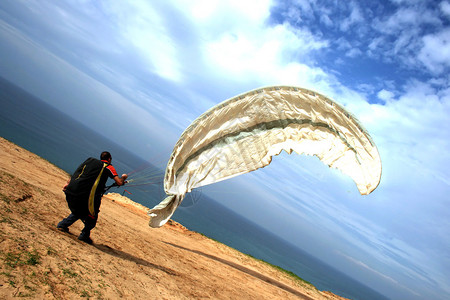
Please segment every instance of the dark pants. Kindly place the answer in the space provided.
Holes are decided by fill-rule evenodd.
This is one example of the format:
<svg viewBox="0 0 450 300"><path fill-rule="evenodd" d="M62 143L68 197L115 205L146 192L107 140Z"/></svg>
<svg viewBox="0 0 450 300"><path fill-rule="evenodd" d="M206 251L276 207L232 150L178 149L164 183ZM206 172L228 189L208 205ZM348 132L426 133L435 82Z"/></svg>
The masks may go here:
<svg viewBox="0 0 450 300"><path fill-rule="evenodd" d="M72 213L71 214L60 222L58 223L57 227L60 228L67 228L72 225L72 224L78 220L82 220L85 226L81 232L80 237L81 237L85 238L90 236L90 232L96 225L97 221L97 217L90 216L90 215L83 217L81 217Z"/></svg>

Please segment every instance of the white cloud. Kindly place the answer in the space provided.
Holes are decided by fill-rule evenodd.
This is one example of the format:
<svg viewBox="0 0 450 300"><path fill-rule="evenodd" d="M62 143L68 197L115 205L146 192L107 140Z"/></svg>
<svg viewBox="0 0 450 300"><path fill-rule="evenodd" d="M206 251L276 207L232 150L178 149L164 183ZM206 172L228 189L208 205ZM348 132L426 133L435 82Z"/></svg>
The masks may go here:
<svg viewBox="0 0 450 300"><path fill-rule="evenodd" d="M444 14L445 15L449 18L450 18L450 3L447 1L442 1L440 4L440 8L441 10Z"/></svg>
<svg viewBox="0 0 450 300"><path fill-rule="evenodd" d="M234 0L226 1L214 0L212 1L208 0L194 1L185 0L181 1L175 0L177 1L172 1L173 5L180 7L184 10L192 13L192 19L194 20L200 17L200 22L205 22L220 21L224 15L231 17L230 21L241 19L244 22L252 23L257 22L268 17L269 13L268 9L271 5L271 0L260 0L257 5L250 1Z"/></svg>
<svg viewBox="0 0 450 300"><path fill-rule="evenodd" d="M372 23L372 27L380 34L372 36L372 40L368 46L368 54L373 57L382 59L389 62L399 63L400 65L409 69L423 69L421 65L417 63L418 58L431 72L441 72L441 69L435 62L434 54L428 52L428 48L423 46L428 44L433 43L433 38L436 34L423 37L424 32L430 32L430 29L439 32L442 28L442 22L436 12L425 5L417 5L412 6L408 5L404 5L400 7L392 14L375 19Z"/></svg>
<svg viewBox="0 0 450 300"><path fill-rule="evenodd" d="M318 75L325 75L318 69L312 68L307 65L293 62L298 53L304 53L303 61L307 57L309 52L325 46L326 43L314 40L314 38L306 32L294 32L290 30L285 26L278 25L272 28L268 28L264 31L242 32L232 32L225 34L218 40L210 42L207 46L206 54L210 63L226 72L226 76L230 76L242 81L255 80L271 84L280 83L301 85L311 81Z"/></svg>
<svg viewBox="0 0 450 300"><path fill-rule="evenodd" d="M362 55L362 51L360 49L356 48L353 48L348 51L347 51L345 55L348 57L353 58L357 57Z"/></svg>
<svg viewBox="0 0 450 300"><path fill-rule="evenodd" d="M392 278L370 267L363 262L356 259L345 254L342 253L338 253L355 264L364 268L376 274L381 277L385 278L385 279L394 283L394 284L398 284L398 282Z"/></svg>
<svg viewBox="0 0 450 300"><path fill-rule="evenodd" d="M439 73L443 72L446 68L450 67L450 29L446 29L436 34L431 34L427 35L422 38L423 46L418 55L419 60L431 71L434 73Z"/></svg>
<svg viewBox="0 0 450 300"><path fill-rule="evenodd" d="M235 0L226 2L220 1L174 1L172 8L151 7L149 3L144 1L133 2L132 6L124 9L116 4L110 6L109 10L122 37L137 49L148 69L162 77L180 83L187 80L190 73L194 73L201 78L223 78L253 88L263 85L288 84L307 87L324 86L326 81L334 81L334 78L327 76L322 69L314 66L314 53L328 47L328 42L317 37L307 30L295 28L287 24L270 26L267 22L270 13L271 1L264 1L255 6L252 2ZM194 69L186 69L188 64L183 59L182 53L188 51L173 32L167 29L171 20L167 19L168 14L163 11L175 9L190 30L187 34L191 37L197 37L195 49L191 56L195 60L190 62Z"/></svg>
<svg viewBox="0 0 450 300"><path fill-rule="evenodd" d="M356 89L364 94L370 94L374 93L375 89L375 87L371 84L364 83L362 84L357 85Z"/></svg>
<svg viewBox="0 0 450 300"><path fill-rule="evenodd" d="M371 40L367 47L368 48L367 53L369 57L375 57L375 59L378 54L379 56L379 49L381 49L382 48L384 43L385 43L385 39L382 37L376 37Z"/></svg>
<svg viewBox="0 0 450 300"><path fill-rule="evenodd" d="M384 183L390 185L409 186L405 180L438 180L447 186L450 182L450 174L445 165L450 161L450 154L441 150L450 148L450 133L442 128L450 128L450 103L444 95L439 96L436 90L429 84L413 81L405 88L405 93L395 100L391 92L381 91L377 95L382 99L390 99L385 105L371 105L369 109L361 111L361 117L374 134L382 157L386 162L386 168L384 168L384 175L390 178Z"/></svg>
<svg viewBox="0 0 450 300"><path fill-rule="evenodd" d="M328 27L330 27L334 24L333 23L329 16L325 14L322 14L320 17L320 21Z"/></svg>
<svg viewBox="0 0 450 300"><path fill-rule="evenodd" d="M120 33L123 43L134 46L143 61L149 70L164 78L178 82L183 79L180 64L177 45L168 31L167 20L161 17L158 12L153 6L146 1L136 1L130 2L128 6L124 6L114 0L108 4L109 12L114 19L115 25Z"/></svg>
<svg viewBox="0 0 450 300"><path fill-rule="evenodd" d="M410 25L418 22L420 14L420 12L415 10L411 8L403 8L399 10L395 13L395 14L389 17L383 25L383 30L387 32L392 33L397 32L399 29L404 28Z"/></svg>
<svg viewBox="0 0 450 300"><path fill-rule="evenodd" d="M393 99L394 95L395 94L391 92L383 89L384 90L379 91L377 95L379 99L384 100L382 101L387 102Z"/></svg>
<svg viewBox="0 0 450 300"><path fill-rule="evenodd" d="M337 44L339 50L347 50L352 48L351 44L350 43L346 38L342 37L341 37L334 42Z"/></svg>
<svg viewBox="0 0 450 300"><path fill-rule="evenodd" d="M359 7L353 2L351 2L350 5L351 11L350 16L344 19L340 24L340 30L342 31L346 31L352 26L356 24L360 23L365 20L364 19L361 12Z"/></svg>
<svg viewBox="0 0 450 300"><path fill-rule="evenodd" d="M294 0L295 6L299 6L301 9L303 13L308 14L312 14L313 12L313 10L311 6L311 3L314 3L314 1L304 0Z"/></svg>
<svg viewBox="0 0 450 300"><path fill-rule="evenodd" d="M318 68L310 67L312 63L311 58L313 52L328 46L327 42L317 38L308 31L294 28L287 24L279 25L272 27L266 26L266 19L258 19L251 23L247 20L236 19L237 24L205 42L204 54L207 59L209 65L215 65L216 72L223 73L223 77L229 77L241 82L259 82L265 85L270 84L279 84L308 85L320 78L326 77L323 71ZM208 35L203 32L203 36Z"/></svg>

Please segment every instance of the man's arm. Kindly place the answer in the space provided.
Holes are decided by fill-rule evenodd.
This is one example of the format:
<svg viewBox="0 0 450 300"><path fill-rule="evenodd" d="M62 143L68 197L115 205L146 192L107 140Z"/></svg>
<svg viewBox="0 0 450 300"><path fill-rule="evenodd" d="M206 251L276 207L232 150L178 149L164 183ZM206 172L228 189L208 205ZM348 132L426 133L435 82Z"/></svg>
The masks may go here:
<svg viewBox="0 0 450 300"><path fill-rule="evenodd" d="M126 180L128 176L127 174L122 174L122 175L120 178L118 175L114 176L115 183L119 186L120 186L126 183Z"/></svg>

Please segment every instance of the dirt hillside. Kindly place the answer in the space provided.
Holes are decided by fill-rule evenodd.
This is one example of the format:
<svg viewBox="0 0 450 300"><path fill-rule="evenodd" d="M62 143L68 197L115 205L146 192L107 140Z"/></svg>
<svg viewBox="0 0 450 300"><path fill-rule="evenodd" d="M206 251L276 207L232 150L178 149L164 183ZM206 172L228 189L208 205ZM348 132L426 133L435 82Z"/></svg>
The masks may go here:
<svg viewBox="0 0 450 300"><path fill-rule="evenodd" d="M69 234L56 230L56 224L69 213L62 188L69 175L41 158L1 138L0 139L0 299L26 298L39 299L78 299L82 298L103 299L318 299L344 299L327 292L322 292L310 285L288 275L273 267L187 229L174 221L158 229L153 229L148 226L147 208L117 194L109 194L103 198L98 224L92 232L93 245L89 245L76 239L83 225L80 221L71 226Z"/></svg>

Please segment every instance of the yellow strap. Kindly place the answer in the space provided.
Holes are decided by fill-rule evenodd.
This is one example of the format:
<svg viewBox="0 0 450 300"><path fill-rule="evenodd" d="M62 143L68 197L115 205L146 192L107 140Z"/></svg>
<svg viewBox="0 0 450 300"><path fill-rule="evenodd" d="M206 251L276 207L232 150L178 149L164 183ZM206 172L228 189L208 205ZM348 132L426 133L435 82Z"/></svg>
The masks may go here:
<svg viewBox="0 0 450 300"><path fill-rule="evenodd" d="M76 179L79 179L83 173L86 166L87 165L84 165L82 171L81 172Z"/></svg>
<svg viewBox="0 0 450 300"><path fill-rule="evenodd" d="M90 213L93 216L95 216L94 202L96 190L103 172L105 167L108 165L105 163L104 162L103 167L96 180L95 181L90 193L88 205Z"/></svg>

